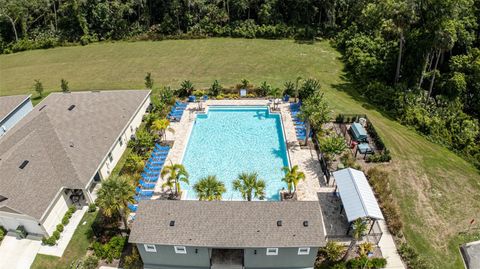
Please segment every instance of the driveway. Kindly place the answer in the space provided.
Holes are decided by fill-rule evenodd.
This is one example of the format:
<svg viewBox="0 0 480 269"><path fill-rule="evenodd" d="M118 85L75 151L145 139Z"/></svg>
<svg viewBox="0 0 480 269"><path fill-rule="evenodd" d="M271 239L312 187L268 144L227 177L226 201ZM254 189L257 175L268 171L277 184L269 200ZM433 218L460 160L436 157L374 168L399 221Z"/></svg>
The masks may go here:
<svg viewBox="0 0 480 269"><path fill-rule="evenodd" d="M37 240L25 239L19 240L13 235L8 234L3 240L0 246L0 269L28 269L33 262L39 250L41 245L41 241Z"/></svg>

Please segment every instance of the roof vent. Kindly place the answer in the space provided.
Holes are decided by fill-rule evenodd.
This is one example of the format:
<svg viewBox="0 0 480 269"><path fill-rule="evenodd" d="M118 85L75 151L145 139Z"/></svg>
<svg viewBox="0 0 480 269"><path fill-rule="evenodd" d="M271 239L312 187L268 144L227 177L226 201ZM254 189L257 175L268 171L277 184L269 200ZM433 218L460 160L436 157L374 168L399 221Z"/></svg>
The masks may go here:
<svg viewBox="0 0 480 269"><path fill-rule="evenodd" d="M0 196L0 202L2 202L8 199L8 198L1 195Z"/></svg>
<svg viewBox="0 0 480 269"><path fill-rule="evenodd" d="M175 225L175 221L173 220L171 220L169 224L169 226L173 227Z"/></svg>
<svg viewBox="0 0 480 269"><path fill-rule="evenodd" d="M24 169L29 162L28 160L24 160L20 166L19 167L20 169Z"/></svg>
<svg viewBox="0 0 480 269"><path fill-rule="evenodd" d="M72 111L75 107L75 105L71 105L68 109L70 111Z"/></svg>
<svg viewBox="0 0 480 269"><path fill-rule="evenodd" d="M69 146L73 148L74 146L74 145L73 141L70 141L69 144Z"/></svg>
<svg viewBox="0 0 480 269"><path fill-rule="evenodd" d="M304 222L303 220L303 225L304 227L308 227L309 224L307 220L305 220Z"/></svg>
<svg viewBox="0 0 480 269"><path fill-rule="evenodd" d="M41 111L48 105L44 105L38 110Z"/></svg>
<svg viewBox="0 0 480 269"><path fill-rule="evenodd" d="M280 227L282 226L282 221L280 220L277 221L277 226Z"/></svg>

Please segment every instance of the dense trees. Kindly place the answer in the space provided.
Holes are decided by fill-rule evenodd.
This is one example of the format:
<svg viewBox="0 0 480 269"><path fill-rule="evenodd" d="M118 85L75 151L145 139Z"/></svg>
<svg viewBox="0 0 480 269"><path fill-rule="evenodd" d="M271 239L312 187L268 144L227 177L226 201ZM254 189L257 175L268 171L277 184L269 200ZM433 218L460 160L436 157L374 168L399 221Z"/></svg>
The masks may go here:
<svg viewBox="0 0 480 269"><path fill-rule="evenodd" d="M480 165L478 119L480 115L480 51L478 47L480 43L480 0L250 0L0 0L0 52L6 53L37 48L46 48L70 42L85 44L100 40L135 39L191 38L213 36L225 36L255 38L298 38L329 37L342 53L346 68L346 75L354 89L364 97L404 123L412 126L432 139L449 147ZM299 89L299 80L285 84L286 93L303 99L318 86L315 80L307 80L303 87ZM193 84L185 82L181 89L185 95L193 89ZM209 91L215 92L219 88L215 83Z"/></svg>

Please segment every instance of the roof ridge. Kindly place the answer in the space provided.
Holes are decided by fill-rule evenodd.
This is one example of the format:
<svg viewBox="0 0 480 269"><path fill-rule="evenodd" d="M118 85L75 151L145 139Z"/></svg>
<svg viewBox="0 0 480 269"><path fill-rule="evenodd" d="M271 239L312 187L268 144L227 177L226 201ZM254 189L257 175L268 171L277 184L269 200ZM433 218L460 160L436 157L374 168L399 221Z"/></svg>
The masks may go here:
<svg viewBox="0 0 480 269"><path fill-rule="evenodd" d="M363 173L363 172L352 168L348 168L348 171L352 179L353 183L358 195L362 205L363 210L366 216L370 216L370 215L365 204L365 202L361 193L359 189L359 187L356 181L356 179L352 172L352 170L358 171Z"/></svg>

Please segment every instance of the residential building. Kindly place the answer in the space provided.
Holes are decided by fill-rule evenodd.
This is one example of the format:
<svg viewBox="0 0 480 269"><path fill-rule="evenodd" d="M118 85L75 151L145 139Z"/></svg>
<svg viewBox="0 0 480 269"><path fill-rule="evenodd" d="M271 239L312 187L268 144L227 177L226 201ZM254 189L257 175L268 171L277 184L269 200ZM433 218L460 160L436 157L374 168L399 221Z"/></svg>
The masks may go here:
<svg viewBox="0 0 480 269"><path fill-rule="evenodd" d="M18 122L30 112L34 108L30 99L30 95L17 95L15 96L4 96L0 97L0 138Z"/></svg>
<svg viewBox="0 0 480 269"><path fill-rule="evenodd" d="M280 268L299 269L313 268L319 247L326 246L325 230L318 201L275 202L263 201L201 201L183 200L179 201L159 200L140 201L130 235L129 241L136 244L144 264L144 268L153 269L177 269L238 268L255 269Z"/></svg>
<svg viewBox="0 0 480 269"><path fill-rule="evenodd" d="M52 93L41 102L26 116L4 135L0 140L0 225L9 230L15 230L19 226L23 226L29 234L39 236L51 235L71 204L85 205L95 200L95 192L101 180L107 178L125 150L128 142L141 123L144 114L150 104L150 91L140 90L126 90L124 91L101 91L62 93Z"/></svg>

